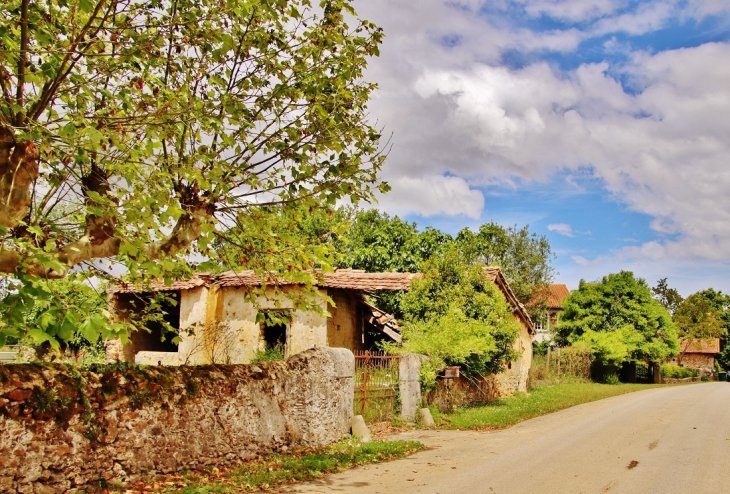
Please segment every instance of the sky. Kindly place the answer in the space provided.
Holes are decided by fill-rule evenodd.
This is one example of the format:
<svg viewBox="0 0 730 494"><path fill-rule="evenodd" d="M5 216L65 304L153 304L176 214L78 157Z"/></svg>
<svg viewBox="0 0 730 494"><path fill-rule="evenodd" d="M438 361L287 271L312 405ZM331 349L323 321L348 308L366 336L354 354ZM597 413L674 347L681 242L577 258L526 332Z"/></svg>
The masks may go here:
<svg viewBox="0 0 730 494"><path fill-rule="evenodd" d="M580 279L592 281L615 271L630 270L653 286L662 277L685 296L710 286L730 294L730 2L717 0L357 0L353 3L360 17L373 21L386 31L380 57L371 59L365 78L380 85L369 105L370 118L391 138L392 147L381 176L393 189L376 206L391 214L451 233L492 221L504 225L529 226L530 231L547 236L554 251L555 281L576 289Z"/></svg>

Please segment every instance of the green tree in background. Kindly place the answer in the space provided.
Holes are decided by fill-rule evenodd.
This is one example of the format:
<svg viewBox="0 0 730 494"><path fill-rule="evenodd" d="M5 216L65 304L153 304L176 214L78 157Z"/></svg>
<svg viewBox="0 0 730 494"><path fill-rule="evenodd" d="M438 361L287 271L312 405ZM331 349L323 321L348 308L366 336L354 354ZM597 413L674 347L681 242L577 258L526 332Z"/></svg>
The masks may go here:
<svg viewBox="0 0 730 494"><path fill-rule="evenodd" d="M461 229L454 242L469 260L491 266L499 266L503 272L519 301L525 305L531 316L539 317L545 312L547 300L539 295L546 293L543 287L553 281L554 271L550 264L554 257L547 238L530 232L528 226L520 228L516 226L505 228L494 223L489 223L481 226L476 233L468 229Z"/></svg>
<svg viewBox="0 0 730 494"><path fill-rule="evenodd" d="M721 352L715 359L723 369L730 369L730 346L729 342L730 326L730 296L710 288L697 292L686 299L675 313L675 320L681 337L708 339L713 338L720 338Z"/></svg>
<svg viewBox="0 0 730 494"><path fill-rule="evenodd" d="M677 332L668 312L657 300L653 299L649 288L644 280L635 278L632 272L623 271L617 274L611 274L596 282L581 281L578 290L573 291L567 301L559 324L556 329L556 341L561 344L587 343L592 347L594 358L605 364L616 365L628 361L661 362L679 353Z"/></svg>
<svg viewBox="0 0 730 494"><path fill-rule="evenodd" d="M357 211L351 213L350 225L344 235L344 240L341 244L341 255L337 262L337 266L376 272L419 272L424 261L443 250L453 240L450 236L430 227L420 233L416 224L403 221L397 216L392 217L376 209Z"/></svg>
<svg viewBox="0 0 730 494"><path fill-rule="evenodd" d="M673 320L677 328L678 334L680 338L689 339L709 339L722 337L727 334L726 323L724 316L725 309L722 303L719 307L713 302L717 300L717 297L709 297L705 296L706 291L692 294L678 306L673 316Z"/></svg>
<svg viewBox="0 0 730 494"><path fill-rule="evenodd" d="M266 249L271 231L265 227L273 216L294 219L323 205L333 208L339 199L370 200L375 189L388 190L376 177L385 159L379 149L380 132L367 123L366 105L375 86L361 79L369 57L377 55L383 31L368 21L358 19L349 0L324 0L313 5L307 0L179 0L140 2L129 0L7 0L0 11L0 233L0 272L5 273L10 294L0 302L5 317L0 327L0 342L26 333L22 315L35 308L46 310L46 325L34 335L55 345L68 336L70 326L87 327L89 338L124 336L129 328L75 311L81 321L70 320L51 300L53 294L44 287L45 279L108 274L113 264L132 280L186 278L193 270L188 259L211 259L196 268L206 269L226 263L231 270L249 267L246 256L217 259L214 240L252 248L259 257L255 266L299 280L312 278L308 270L317 262L306 249L282 249L287 259L274 259L279 252Z"/></svg>
<svg viewBox="0 0 730 494"><path fill-rule="evenodd" d="M676 289L668 287L667 278L663 278L658 281L656 287L652 287L651 290L656 300L657 300L673 315L684 299L683 298Z"/></svg>
<svg viewBox="0 0 730 494"><path fill-rule="evenodd" d="M420 353L430 356L432 364L437 371L447 365L461 364L466 374L486 374L500 371L505 363L514 360L517 356L513 348L514 341L519 332L520 324L512 314L511 307L497 286L486 277L483 264L467 262L459 250L452 248L441 255L432 257L422 265L423 278L413 281L411 290L404 295L402 303L405 320L402 330L403 342L401 347L390 346L390 351Z"/></svg>

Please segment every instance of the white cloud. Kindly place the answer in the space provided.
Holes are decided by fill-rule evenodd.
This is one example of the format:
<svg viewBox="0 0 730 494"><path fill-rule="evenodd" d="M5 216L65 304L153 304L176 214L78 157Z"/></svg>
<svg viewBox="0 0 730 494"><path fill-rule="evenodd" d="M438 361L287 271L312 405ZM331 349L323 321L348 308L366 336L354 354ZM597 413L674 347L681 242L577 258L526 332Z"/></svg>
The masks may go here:
<svg viewBox="0 0 730 494"><path fill-rule="evenodd" d="M533 17L539 17L544 15L557 19L571 21L584 21L599 18L615 12L620 6L626 3L625 0L519 0L519 3L524 5L526 12Z"/></svg>
<svg viewBox="0 0 730 494"><path fill-rule="evenodd" d="M730 10L727 2L699 1L648 1L627 15L627 2L604 0L577 1L521 0L529 15L590 22L583 32L572 28L542 34L493 22L477 13L481 2L471 1L458 6L437 0L369 0L357 6L363 16L383 26L387 35L380 58L372 61L366 77L382 87L370 103L371 116L393 134L393 146L383 176L395 189L380 202L383 208L397 212L415 212L426 215L459 214L477 218L485 206L479 187L508 182L515 176L530 180L546 180L557 170L589 167L613 196L625 202L631 210L651 215L659 240L615 253L615 259L730 259L730 172L726 164L730 151L730 62L730 44L716 43L656 53L635 52L623 66L595 63L562 73L549 63L536 62L513 71L500 64L505 50L572 50L591 34L616 32L643 33L663 26L672 15L698 18ZM438 42L445 36L456 36L460 43L453 48ZM615 79L618 74L636 90L629 92ZM614 42L613 48L623 52L631 45Z"/></svg>
<svg viewBox="0 0 730 494"><path fill-rule="evenodd" d="M559 223L557 224L552 224L548 225L548 230L553 231L557 233L571 238L575 236L572 229L571 225L564 223Z"/></svg>
<svg viewBox="0 0 730 494"><path fill-rule="evenodd" d="M391 192L379 198L380 207L397 214L417 213L424 216L443 215L457 216L462 215L472 218L479 218L484 206L484 197L479 190L471 189L465 180L459 177L451 176L432 176L428 177L400 177L389 182L392 188Z"/></svg>

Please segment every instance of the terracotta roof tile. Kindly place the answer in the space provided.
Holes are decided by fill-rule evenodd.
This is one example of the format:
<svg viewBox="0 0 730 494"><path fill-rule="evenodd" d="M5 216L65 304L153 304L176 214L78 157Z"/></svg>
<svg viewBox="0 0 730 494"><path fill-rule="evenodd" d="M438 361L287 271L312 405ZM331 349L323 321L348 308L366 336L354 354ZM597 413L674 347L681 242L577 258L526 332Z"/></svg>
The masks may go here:
<svg viewBox="0 0 730 494"><path fill-rule="evenodd" d="M706 340L690 340L680 339L680 345L683 353L692 353L715 354L720 353L720 338L715 338L708 341Z"/></svg>
<svg viewBox="0 0 730 494"><path fill-rule="evenodd" d="M135 284L123 282L110 286L107 291L111 294L120 293L135 293L161 291L177 291L193 289L204 286L208 283L209 275L200 273L189 279L185 280L174 280L171 285L167 286L162 280L157 280L153 281L148 284Z"/></svg>
<svg viewBox="0 0 730 494"><path fill-rule="evenodd" d="M366 291L385 290L410 290L411 280L422 277L422 273L396 273L390 272L370 273L363 270L347 269L337 269L332 273L323 274L324 282L318 285L325 287ZM134 285L127 283L120 283L109 288L109 293L130 293L137 292L186 290L211 285L224 287L261 286L262 278L252 271L226 272L215 275L204 273L198 273L192 279L174 281L171 286L167 286L162 282L154 282L148 285ZM525 308L519 301L511 289L499 267L488 267L484 269L489 279L497 285L504 294L513 309L526 324L530 332L534 332L534 326ZM291 281L277 280L279 286L296 284ZM268 279L267 284L273 284L273 280Z"/></svg>
<svg viewBox="0 0 730 494"><path fill-rule="evenodd" d="M411 281L422 276L420 273L394 273L390 272L374 273L368 273L363 270L339 269L332 273L326 273L324 276L326 287L336 288L366 290L409 290Z"/></svg>

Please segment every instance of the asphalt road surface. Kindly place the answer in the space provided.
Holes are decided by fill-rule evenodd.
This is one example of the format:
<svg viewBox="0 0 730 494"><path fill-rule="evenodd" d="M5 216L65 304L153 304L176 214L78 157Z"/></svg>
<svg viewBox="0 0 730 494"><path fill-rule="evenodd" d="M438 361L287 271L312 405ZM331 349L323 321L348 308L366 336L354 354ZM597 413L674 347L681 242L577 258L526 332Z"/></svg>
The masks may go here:
<svg viewBox="0 0 730 494"><path fill-rule="evenodd" d="M431 448L402 460L359 468L308 483L291 486L285 492L409 494L414 493L442 494L515 493L596 493L721 494L730 493L730 383L718 382L649 389L582 405L524 422L505 430L485 433L458 431L414 431L395 437L419 440Z"/></svg>

